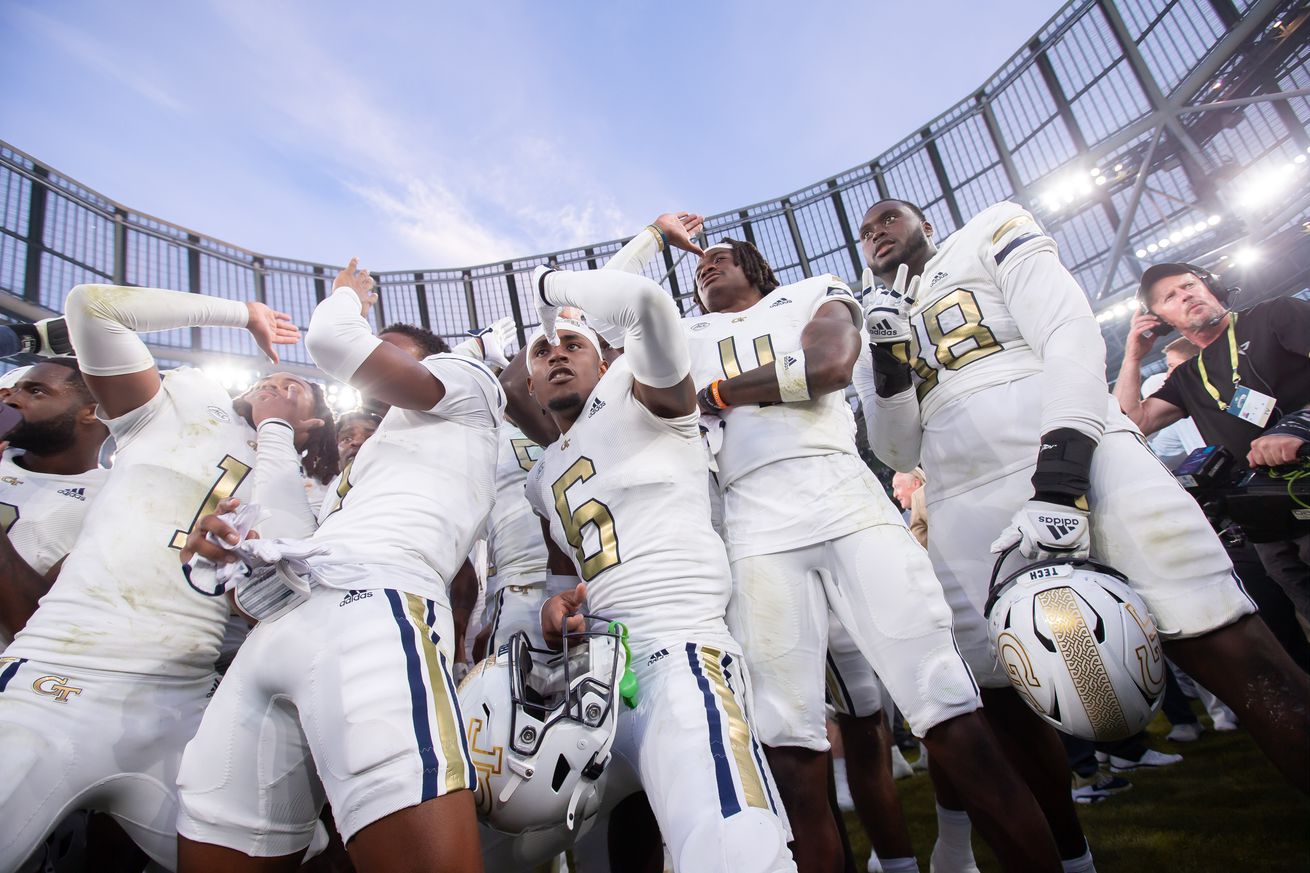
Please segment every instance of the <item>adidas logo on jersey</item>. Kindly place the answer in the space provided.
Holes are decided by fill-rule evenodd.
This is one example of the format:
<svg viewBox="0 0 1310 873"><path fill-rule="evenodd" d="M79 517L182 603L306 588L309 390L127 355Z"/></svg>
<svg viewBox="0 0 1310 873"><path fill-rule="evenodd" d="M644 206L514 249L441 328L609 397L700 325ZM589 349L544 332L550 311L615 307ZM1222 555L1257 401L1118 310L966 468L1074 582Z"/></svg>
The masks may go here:
<svg viewBox="0 0 1310 873"><path fill-rule="evenodd" d="M661 649L653 654L648 658L647 665L648 666L668 656L668 649Z"/></svg>
<svg viewBox="0 0 1310 873"><path fill-rule="evenodd" d="M771 304L769 308L775 308L779 306L792 303L792 301L784 296L780 298Z"/></svg>
<svg viewBox="0 0 1310 873"><path fill-rule="evenodd" d="M71 497L85 502L85 488L81 487L73 488L61 489L58 493L62 495Z"/></svg>
<svg viewBox="0 0 1310 873"><path fill-rule="evenodd" d="M1080 520L1076 517L1039 516L1037 520L1042 524L1046 525L1052 536L1058 539L1066 537L1079 526Z"/></svg>
<svg viewBox="0 0 1310 873"><path fill-rule="evenodd" d="M593 401L588 411L588 418L593 417L598 412L606 406L605 402L600 398L598 397L593 399Z"/></svg>
<svg viewBox="0 0 1310 873"><path fill-rule="evenodd" d="M929 283L929 289L934 288L938 283L940 281L947 278L948 274L943 271L939 271L932 276Z"/></svg>
<svg viewBox="0 0 1310 873"><path fill-rule="evenodd" d="M341 602L339 603L339 607L343 607L350 603L357 602L363 599L373 597L373 592L365 590L349 590Z"/></svg>

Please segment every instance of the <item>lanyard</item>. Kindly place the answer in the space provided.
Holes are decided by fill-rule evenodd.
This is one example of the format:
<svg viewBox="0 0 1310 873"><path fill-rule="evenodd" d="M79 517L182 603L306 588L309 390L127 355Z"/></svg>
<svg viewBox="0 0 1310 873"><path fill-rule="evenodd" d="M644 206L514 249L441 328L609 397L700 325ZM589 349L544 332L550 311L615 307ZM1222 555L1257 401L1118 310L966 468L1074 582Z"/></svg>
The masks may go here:
<svg viewBox="0 0 1310 873"><path fill-rule="evenodd" d="M1237 313L1233 311L1230 315L1230 320L1227 331L1227 337L1231 363L1232 381L1234 386L1240 385L1241 378L1238 372L1238 349L1235 337L1235 326L1237 318ZM1220 397L1219 391L1209 382L1206 370L1203 353L1198 356L1198 367L1202 383L1205 389L1216 402L1221 410L1225 410L1228 406Z"/></svg>

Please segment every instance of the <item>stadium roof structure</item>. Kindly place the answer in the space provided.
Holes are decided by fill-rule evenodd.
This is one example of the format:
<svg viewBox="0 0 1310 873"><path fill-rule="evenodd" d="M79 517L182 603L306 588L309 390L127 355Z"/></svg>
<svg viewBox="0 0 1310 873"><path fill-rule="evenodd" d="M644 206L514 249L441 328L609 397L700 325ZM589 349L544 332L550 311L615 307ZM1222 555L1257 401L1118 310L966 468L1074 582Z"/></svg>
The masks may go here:
<svg viewBox="0 0 1310 873"><path fill-rule="evenodd" d="M1310 265L1310 9L1298 0L1072 0L973 93L868 162L789 194L707 218L705 236L746 238L761 248L783 283L826 272L854 280L862 270L854 232L869 204L890 195L920 204L942 235L992 203L1009 198L1026 205L1059 243L1062 259L1085 289L1106 335L1112 373L1117 370L1133 292L1146 265L1161 260L1194 262L1241 280L1248 290L1243 303L1305 289ZM0 142L0 312L26 319L58 312L68 288L87 281L173 288L237 299L257 298L291 314L303 327L339 267L258 253L132 210L60 174L34 158ZM614 241L469 267L379 273L380 301L371 314L374 324L408 320L450 338L510 314L524 331L536 322L527 280L534 266L549 262L568 269L596 269L626 241ZM259 358L248 335L197 327L149 337L160 361L225 364L246 373ZM647 274L667 287L685 312L695 311L692 257L667 251ZM302 345L288 351L290 364L309 365Z"/></svg>

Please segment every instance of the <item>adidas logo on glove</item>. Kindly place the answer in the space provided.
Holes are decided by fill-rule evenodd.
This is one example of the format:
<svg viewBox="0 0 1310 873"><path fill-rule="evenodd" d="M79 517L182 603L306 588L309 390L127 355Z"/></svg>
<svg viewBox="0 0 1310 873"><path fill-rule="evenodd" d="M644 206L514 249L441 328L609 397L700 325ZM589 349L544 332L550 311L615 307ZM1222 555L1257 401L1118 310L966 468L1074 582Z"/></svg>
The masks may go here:
<svg viewBox="0 0 1310 873"><path fill-rule="evenodd" d="M1045 525L1052 535L1058 539L1066 537L1072 532L1076 530L1081 523L1080 519L1076 517L1039 516L1036 521Z"/></svg>

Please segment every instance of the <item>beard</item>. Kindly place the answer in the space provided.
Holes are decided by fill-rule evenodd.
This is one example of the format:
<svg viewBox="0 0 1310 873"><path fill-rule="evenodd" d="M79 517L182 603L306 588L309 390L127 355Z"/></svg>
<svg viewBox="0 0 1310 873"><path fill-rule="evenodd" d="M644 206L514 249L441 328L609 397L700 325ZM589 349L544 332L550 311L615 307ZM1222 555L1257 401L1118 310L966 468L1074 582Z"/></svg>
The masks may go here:
<svg viewBox="0 0 1310 873"><path fill-rule="evenodd" d="M24 421L5 437L12 447L40 454L54 454L65 450L72 446L76 440L76 421L79 410L71 410L63 414L40 422Z"/></svg>
<svg viewBox="0 0 1310 873"><path fill-rule="evenodd" d="M574 413L571 417L576 418L576 414L580 412L585 400L580 393L575 393L563 395L551 399L547 402L547 406L550 411L562 414Z"/></svg>
<svg viewBox="0 0 1310 873"><path fill-rule="evenodd" d="M1190 331L1197 331L1214 326L1220 322L1228 311L1221 305L1207 305L1206 305L1193 315L1188 316L1184 326Z"/></svg>

